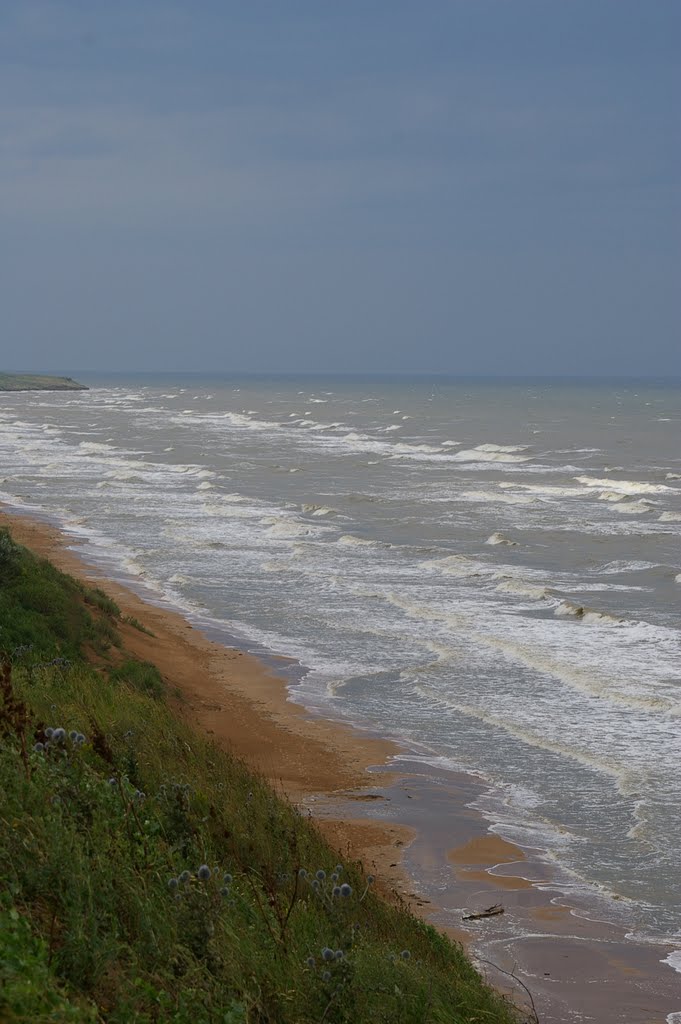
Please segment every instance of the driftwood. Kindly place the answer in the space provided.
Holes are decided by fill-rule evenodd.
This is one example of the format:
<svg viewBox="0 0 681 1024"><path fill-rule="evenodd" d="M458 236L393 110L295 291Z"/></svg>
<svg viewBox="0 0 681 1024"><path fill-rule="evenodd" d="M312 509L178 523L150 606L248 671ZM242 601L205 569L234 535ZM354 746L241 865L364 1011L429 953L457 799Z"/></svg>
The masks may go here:
<svg viewBox="0 0 681 1024"><path fill-rule="evenodd" d="M479 912L463 916L462 920L466 921L471 920L475 920L498 915L504 913L504 907L500 904L496 904Z"/></svg>

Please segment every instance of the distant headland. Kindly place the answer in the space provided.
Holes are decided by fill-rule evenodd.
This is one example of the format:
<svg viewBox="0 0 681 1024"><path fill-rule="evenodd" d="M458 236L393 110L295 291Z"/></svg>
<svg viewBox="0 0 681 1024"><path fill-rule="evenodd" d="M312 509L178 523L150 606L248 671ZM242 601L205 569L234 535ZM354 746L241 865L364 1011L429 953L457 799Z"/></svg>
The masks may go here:
<svg viewBox="0 0 681 1024"><path fill-rule="evenodd" d="M89 390L86 386L77 382L69 377L34 374L9 374L0 372L0 392L32 391L36 390L63 391L74 391Z"/></svg>

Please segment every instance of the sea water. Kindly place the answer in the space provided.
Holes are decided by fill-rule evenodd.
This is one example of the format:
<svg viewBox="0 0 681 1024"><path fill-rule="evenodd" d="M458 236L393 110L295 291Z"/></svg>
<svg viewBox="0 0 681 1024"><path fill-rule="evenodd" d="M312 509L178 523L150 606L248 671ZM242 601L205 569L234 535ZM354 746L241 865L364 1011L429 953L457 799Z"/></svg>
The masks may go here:
<svg viewBox="0 0 681 1024"><path fill-rule="evenodd" d="M488 784L479 808L501 836L543 853L584 911L622 922L638 939L679 941L681 913L681 600L681 382L454 381L445 379L184 376L87 379L90 392L0 395L0 499L56 517L119 570L144 582L161 597L263 650L294 657L305 669L292 686L294 700L397 740L424 763L473 772Z"/></svg>

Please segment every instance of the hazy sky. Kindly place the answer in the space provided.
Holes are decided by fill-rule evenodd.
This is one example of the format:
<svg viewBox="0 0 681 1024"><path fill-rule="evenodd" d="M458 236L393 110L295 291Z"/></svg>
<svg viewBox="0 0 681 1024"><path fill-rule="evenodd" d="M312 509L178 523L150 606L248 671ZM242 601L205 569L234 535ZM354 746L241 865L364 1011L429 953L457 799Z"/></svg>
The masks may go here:
<svg viewBox="0 0 681 1024"><path fill-rule="evenodd" d="M0 22L0 369L329 371L413 371L458 373L681 374L679 131L681 4L678 0L288 0L42 0L1 0Z"/></svg>

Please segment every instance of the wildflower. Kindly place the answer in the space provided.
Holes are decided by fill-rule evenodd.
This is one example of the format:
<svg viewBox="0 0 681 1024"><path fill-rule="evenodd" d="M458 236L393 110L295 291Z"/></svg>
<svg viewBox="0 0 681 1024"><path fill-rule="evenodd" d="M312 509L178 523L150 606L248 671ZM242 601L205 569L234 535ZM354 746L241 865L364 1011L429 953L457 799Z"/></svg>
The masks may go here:
<svg viewBox="0 0 681 1024"><path fill-rule="evenodd" d="M79 745L83 745L86 741L86 737L81 733L77 733L76 740L75 742Z"/></svg>
<svg viewBox="0 0 681 1024"><path fill-rule="evenodd" d="M308 878L307 877L307 873L306 869L302 868L300 868L298 872L298 876L302 879Z"/></svg>
<svg viewBox="0 0 681 1024"><path fill-rule="evenodd" d="M188 882L191 876L189 871L183 870L179 877L179 882L184 883Z"/></svg>
<svg viewBox="0 0 681 1024"><path fill-rule="evenodd" d="M325 962L329 962L335 960L335 954L333 950L328 947L324 947L321 952L322 958Z"/></svg>
<svg viewBox="0 0 681 1024"><path fill-rule="evenodd" d="M341 893L341 888L338 886L334 886L332 892L332 896L336 897L340 895Z"/></svg>
<svg viewBox="0 0 681 1024"><path fill-rule="evenodd" d="M117 783L117 781L114 777L110 777L108 781L109 786L113 787L112 788L116 787Z"/></svg>
<svg viewBox="0 0 681 1024"><path fill-rule="evenodd" d="M197 877L201 880L208 881L211 877L211 869L205 864L200 866L197 872Z"/></svg>
<svg viewBox="0 0 681 1024"><path fill-rule="evenodd" d="M222 887L220 891L220 895L225 898L229 896L230 895L230 891L228 887Z"/></svg>
<svg viewBox="0 0 681 1024"><path fill-rule="evenodd" d="M65 730L60 727L54 730L51 738L56 742L60 743L65 739L66 735Z"/></svg>
<svg viewBox="0 0 681 1024"><path fill-rule="evenodd" d="M337 864L335 868L335 872L339 875L344 871L343 867L341 864Z"/></svg>
<svg viewBox="0 0 681 1024"><path fill-rule="evenodd" d="M145 794L144 792L140 790L136 790L134 795L137 800L141 801L145 799Z"/></svg>
<svg viewBox="0 0 681 1024"><path fill-rule="evenodd" d="M320 885L319 881L315 878L311 883L312 887L315 891L319 891Z"/></svg>
<svg viewBox="0 0 681 1024"><path fill-rule="evenodd" d="M316 877L320 882L325 880L326 876L326 874L324 870L320 869L316 871Z"/></svg>
<svg viewBox="0 0 681 1024"><path fill-rule="evenodd" d="M225 873L223 877L223 882L225 885L229 885L232 883L233 879L232 875L228 873Z"/></svg>
<svg viewBox="0 0 681 1024"><path fill-rule="evenodd" d="M168 881L168 888L172 890L173 890L177 889L178 885L178 879L174 877L171 877Z"/></svg>
<svg viewBox="0 0 681 1024"><path fill-rule="evenodd" d="M306 959L305 963L309 968L314 969L316 965L315 958L311 956Z"/></svg>
<svg viewBox="0 0 681 1024"><path fill-rule="evenodd" d="M45 736L49 739L51 739L54 733L54 729L52 727L48 727L44 730Z"/></svg>
<svg viewBox="0 0 681 1024"><path fill-rule="evenodd" d="M322 974L322 981L327 982L331 980L331 975L329 971L324 971Z"/></svg>
<svg viewBox="0 0 681 1024"><path fill-rule="evenodd" d="M372 885L375 881L375 877L371 874L367 876L367 883L368 885Z"/></svg>
<svg viewBox="0 0 681 1024"><path fill-rule="evenodd" d="M352 887L347 883L343 883L340 887L340 895L347 898L352 894Z"/></svg>
<svg viewBox="0 0 681 1024"><path fill-rule="evenodd" d="M335 956L335 960L342 960L344 956L344 954L343 950L338 949L340 950L336 950L334 956Z"/></svg>
<svg viewBox="0 0 681 1024"><path fill-rule="evenodd" d="M72 742L76 742L78 735L77 731L75 730L71 730L69 734L69 737Z"/></svg>
<svg viewBox="0 0 681 1024"><path fill-rule="evenodd" d="M334 883L338 881L339 877L338 873L334 872L335 873L332 873L330 877L331 879Z"/></svg>
<svg viewBox="0 0 681 1024"><path fill-rule="evenodd" d="M410 951L405 949L401 952L400 957L401 955L402 959L406 960L410 959L411 956Z"/></svg>
<svg viewBox="0 0 681 1024"><path fill-rule="evenodd" d="M45 748L44 744L41 742L36 742L34 745L33 750L36 752L42 752L46 749Z"/></svg>

